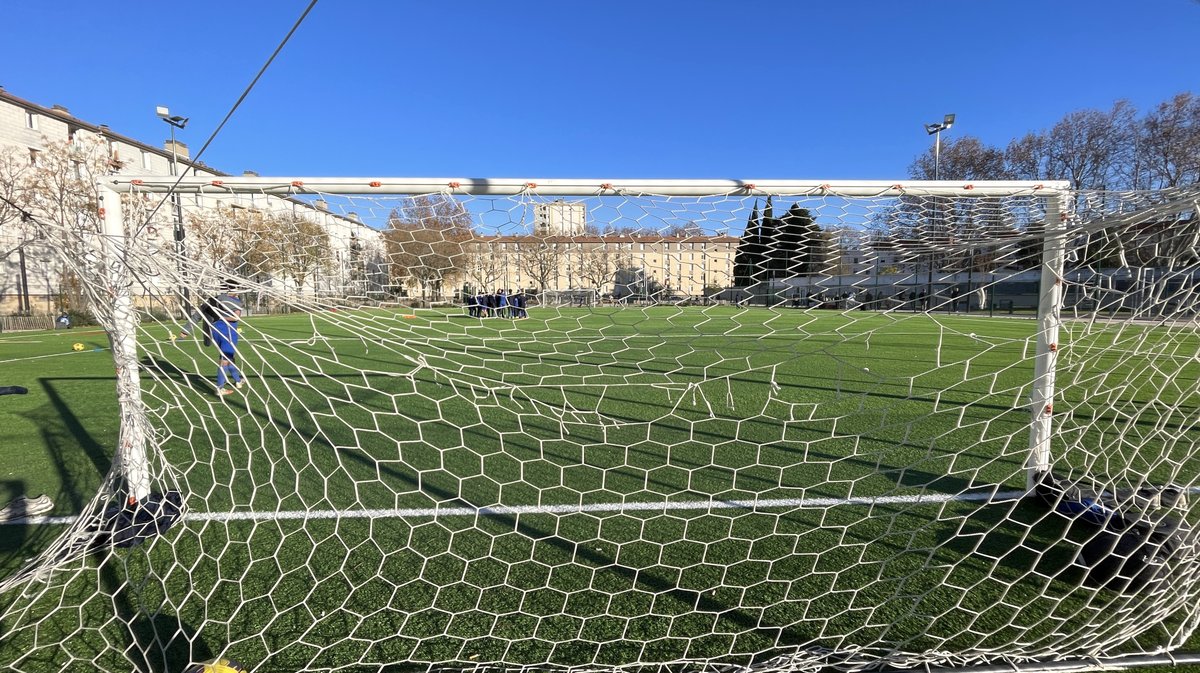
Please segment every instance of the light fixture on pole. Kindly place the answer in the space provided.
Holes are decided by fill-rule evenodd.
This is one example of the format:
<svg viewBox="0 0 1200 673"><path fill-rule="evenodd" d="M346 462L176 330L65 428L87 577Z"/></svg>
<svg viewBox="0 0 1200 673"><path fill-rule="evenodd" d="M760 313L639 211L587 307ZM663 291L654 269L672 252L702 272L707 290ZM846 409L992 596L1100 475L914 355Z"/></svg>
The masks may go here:
<svg viewBox="0 0 1200 673"><path fill-rule="evenodd" d="M940 134L942 130L947 130L953 126L955 119L955 114L947 114L941 123L926 124L925 129L929 135L935 135L935 171L934 180L940 180Z"/></svg>
<svg viewBox="0 0 1200 673"><path fill-rule="evenodd" d="M181 116L171 116L169 110L166 106L156 106L156 115L171 126L171 137L170 139L172 152L171 175L173 176L177 175L177 155L175 133L175 129L184 129L189 119Z"/></svg>
<svg viewBox="0 0 1200 673"><path fill-rule="evenodd" d="M178 154L175 133L175 129L183 130L189 120L185 117L179 116L172 116L166 106L156 106L156 115L171 127L170 136L171 155L170 176L178 176ZM182 281L185 233L183 223L181 204L178 194L172 192L171 196L174 213L173 235L177 257L177 269L181 276ZM189 293L186 283L181 283L186 317L191 315L191 308L189 304Z"/></svg>

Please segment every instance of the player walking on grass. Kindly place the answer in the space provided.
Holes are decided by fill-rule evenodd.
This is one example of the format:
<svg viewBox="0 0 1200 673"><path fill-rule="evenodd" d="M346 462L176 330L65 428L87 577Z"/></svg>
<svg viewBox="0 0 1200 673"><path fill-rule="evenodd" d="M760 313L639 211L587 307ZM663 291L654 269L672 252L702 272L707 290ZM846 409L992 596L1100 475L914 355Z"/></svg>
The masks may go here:
<svg viewBox="0 0 1200 673"><path fill-rule="evenodd" d="M210 296L201 306L199 310L195 310L190 314L188 322L180 332L179 337L186 338L195 326L204 326L202 333L205 347L210 346L212 327L220 321L218 315L221 310L228 311L234 309L241 310L242 301L238 296L237 289L227 284L222 288L223 292L217 296Z"/></svg>
<svg viewBox="0 0 1200 673"><path fill-rule="evenodd" d="M223 312L221 318L215 321L212 327L211 336L213 343L219 348L220 356L216 383L218 395L228 395L234 391L225 386L232 380L235 388L244 388L245 382L236 365L236 346L239 340L238 323L241 311L235 308L231 313Z"/></svg>

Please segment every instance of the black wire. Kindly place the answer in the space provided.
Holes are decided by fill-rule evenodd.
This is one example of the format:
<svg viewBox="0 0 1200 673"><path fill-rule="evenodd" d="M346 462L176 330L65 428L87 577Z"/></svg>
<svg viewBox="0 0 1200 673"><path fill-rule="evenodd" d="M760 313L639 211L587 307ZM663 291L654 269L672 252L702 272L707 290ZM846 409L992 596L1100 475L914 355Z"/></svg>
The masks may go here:
<svg viewBox="0 0 1200 673"><path fill-rule="evenodd" d="M182 180L208 148L249 94L315 6L319 0L311 1L279 44L234 104L197 153L185 167L162 199L148 215L142 226L149 224L153 217L172 196Z"/></svg>

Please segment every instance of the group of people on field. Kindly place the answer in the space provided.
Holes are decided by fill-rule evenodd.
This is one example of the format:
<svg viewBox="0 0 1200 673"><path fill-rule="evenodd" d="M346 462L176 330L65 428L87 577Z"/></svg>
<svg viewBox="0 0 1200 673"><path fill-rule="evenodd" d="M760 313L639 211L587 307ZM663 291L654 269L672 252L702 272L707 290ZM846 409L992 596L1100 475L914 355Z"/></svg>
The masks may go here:
<svg viewBox="0 0 1200 673"><path fill-rule="evenodd" d="M477 318L496 317L515 319L528 318L526 296L524 292L513 292L501 289L489 294L479 293L471 294L466 297L466 307L469 316Z"/></svg>
<svg viewBox="0 0 1200 673"><path fill-rule="evenodd" d="M243 308L243 304L235 288L226 286L221 294L210 297L196 310L190 312L188 324L180 331L179 338L185 338L197 327L203 328L203 341L205 347L216 346L219 352L216 380L217 394L222 396L234 393L230 386L240 389L246 385L245 378L237 367L237 346L240 337L238 329Z"/></svg>

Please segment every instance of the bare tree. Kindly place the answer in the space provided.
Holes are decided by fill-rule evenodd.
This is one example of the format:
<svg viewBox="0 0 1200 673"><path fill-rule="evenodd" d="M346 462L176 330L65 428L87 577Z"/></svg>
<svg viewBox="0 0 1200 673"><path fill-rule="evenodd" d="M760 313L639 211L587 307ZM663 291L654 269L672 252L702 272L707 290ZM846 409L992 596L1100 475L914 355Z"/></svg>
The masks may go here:
<svg viewBox="0 0 1200 673"><path fill-rule="evenodd" d="M284 231L271 215L255 210L237 207L230 208L222 205L217 208L188 212L187 219L192 256L204 265L251 280L263 280L272 273L279 258L277 250Z"/></svg>
<svg viewBox="0 0 1200 673"><path fill-rule="evenodd" d="M1121 173L1121 166L1127 164L1133 150L1134 108L1126 101L1118 101L1110 111L1086 110L1070 113L1051 129L1047 138L1049 155L1053 166L1057 166L1059 175L1070 180L1073 187L1079 189L1096 189L1114 185Z"/></svg>
<svg viewBox="0 0 1200 673"><path fill-rule="evenodd" d="M602 240L601 242L585 244L579 262L579 274L582 279L590 284L592 288L599 292L612 281L615 272L619 254L609 249L608 245Z"/></svg>
<svg viewBox="0 0 1200 673"><path fill-rule="evenodd" d="M263 217L263 224L271 236L269 240L273 242L266 254L266 265L291 281L298 292L302 293L309 280L314 278L319 271L331 271L334 267L334 259L328 231L320 223L299 214L275 212ZM317 289L314 283L313 290Z"/></svg>
<svg viewBox="0 0 1200 673"><path fill-rule="evenodd" d="M1005 151L1005 159L1008 173L1017 179L1036 180L1044 180L1057 179L1051 173L1053 164L1045 134L1041 133L1028 133L1023 136L1010 142Z"/></svg>
<svg viewBox="0 0 1200 673"><path fill-rule="evenodd" d="M523 236L516 239L514 245L516 249L517 261L519 268L536 282L540 291L544 291L548 289L559 289L549 287L556 284L561 262L562 252L554 236Z"/></svg>
<svg viewBox="0 0 1200 673"><path fill-rule="evenodd" d="M388 231L384 234L394 281L404 284L412 282L418 285L424 293L428 292L439 293L445 278L454 273L460 272L467 262L464 245L473 235L470 215L460 202L444 194L416 196L406 206L394 209L388 218Z"/></svg>
<svg viewBox="0 0 1200 673"><path fill-rule="evenodd" d="M685 223L672 225L661 232L662 237L674 237L683 238L704 236L705 232L702 226L693 221L690 221Z"/></svg>
<svg viewBox="0 0 1200 673"><path fill-rule="evenodd" d="M933 180L936 173L940 173L941 179L972 180L998 180L1007 177L1003 151L999 149L985 144L977 138L970 135L943 141L936 171L935 170L935 154L932 148L926 153L919 155L909 167L909 175L915 179Z"/></svg>
<svg viewBox="0 0 1200 673"><path fill-rule="evenodd" d="M24 244L32 234L30 221L26 219L26 210L29 205L29 195L31 167L29 154L14 147L0 148L0 258L6 258Z"/></svg>
<svg viewBox="0 0 1200 673"><path fill-rule="evenodd" d="M463 245L466 251L465 275L475 286L476 290L490 290L495 288L495 284L504 276L504 264L505 258L504 251L500 249L500 245L507 245L507 243L493 238L473 237Z"/></svg>
<svg viewBox="0 0 1200 673"><path fill-rule="evenodd" d="M97 184L101 176L110 173L110 160L103 142L92 137L80 136L71 140L48 142L43 149L31 155L32 164L29 179L29 204L38 217L55 226L57 230L77 234L100 232L100 201Z"/></svg>
<svg viewBox="0 0 1200 673"><path fill-rule="evenodd" d="M99 180L113 169L107 145L101 138L85 134L78 134L70 140L45 142L41 150L30 150L30 165L26 185L26 208L40 225L37 232L46 237L42 254L35 255L43 268L52 266L49 256L53 250L62 262L59 273L55 274L59 285L60 308L82 311L92 307L89 289L76 280L83 274L96 270L103 260L100 254L101 238Z"/></svg>
<svg viewBox="0 0 1200 673"><path fill-rule="evenodd" d="M1008 174L1017 179L1068 179L1075 189L1092 189L1117 186L1125 181L1133 154L1135 109L1126 101L1117 101L1109 111L1083 110L1069 113L1048 131L1028 134L1011 142L1004 153Z"/></svg>
<svg viewBox="0 0 1200 673"><path fill-rule="evenodd" d="M1144 172L1148 182L1136 186L1156 188L1183 186L1200 182L1200 98L1189 93L1181 93L1162 103L1146 115L1140 126L1139 151L1137 155L1137 162L1140 172Z"/></svg>

